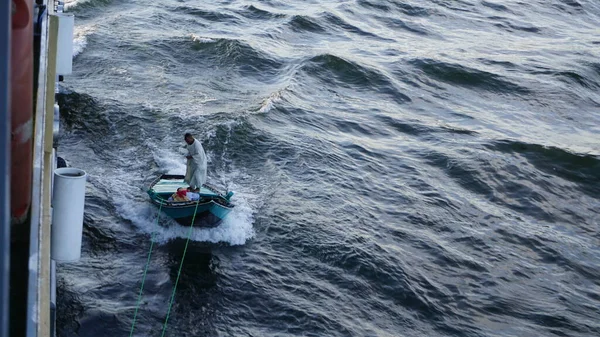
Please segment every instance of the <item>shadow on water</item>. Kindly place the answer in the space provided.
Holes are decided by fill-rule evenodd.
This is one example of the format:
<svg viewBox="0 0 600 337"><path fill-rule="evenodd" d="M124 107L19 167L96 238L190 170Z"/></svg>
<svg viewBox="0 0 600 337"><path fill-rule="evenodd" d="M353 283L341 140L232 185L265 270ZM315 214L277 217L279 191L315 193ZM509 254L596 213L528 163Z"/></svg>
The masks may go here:
<svg viewBox="0 0 600 337"><path fill-rule="evenodd" d="M169 276L173 286L178 281L174 299L168 322L168 334L182 336L211 336L216 335L214 324L217 312L216 299L220 293L217 289L219 277L219 258L212 254L212 250L210 245L193 242L190 242L185 251L185 239L178 239L170 242L161 249L168 251Z"/></svg>
<svg viewBox="0 0 600 337"><path fill-rule="evenodd" d="M189 291L201 293L216 286L218 278L219 258L213 255L210 245L190 241L187 248L183 265L181 271L177 293L179 297ZM186 239L178 239L170 242L163 248L169 252L170 275L172 282L175 283L180 265L181 261L184 257L185 243Z"/></svg>
<svg viewBox="0 0 600 337"><path fill-rule="evenodd" d="M79 318L84 312L84 305L82 304L78 294L70 289L69 285L65 281L64 279L59 277L57 280L57 298L62 299L57 302L57 312L58 312L56 325L57 329L57 336L71 336L73 332L77 331L81 325L79 322Z"/></svg>

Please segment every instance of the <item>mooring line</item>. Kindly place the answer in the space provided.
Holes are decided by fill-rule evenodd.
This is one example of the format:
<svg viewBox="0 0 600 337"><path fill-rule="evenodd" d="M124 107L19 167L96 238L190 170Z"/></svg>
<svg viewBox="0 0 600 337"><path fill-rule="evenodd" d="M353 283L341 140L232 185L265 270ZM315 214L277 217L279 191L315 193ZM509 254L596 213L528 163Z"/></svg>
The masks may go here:
<svg viewBox="0 0 600 337"><path fill-rule="evenodd" d="M137 304L135 310L129 337L133 335L135 325L138 311L140 306L146 277L150 262L153 249L153 245L156 232L153 231L151 237L151 243L144 272L139 292ZM161 202L158 210L156 222L156 226L158 226L158 222L160 217L160 212L162 208L163 203Z"/></svg>
<svg viewBox="0 0 600 337"><path fill-rule="evenodd" d="M196 206L188 234L182 258L180 264L176 280L173 290L166 318L164 323L162 332L161 337L164 337L166 330L171 310L174 300L175 295L184 261L186 254L192 231L196 215L197 210L200 200L198 200Z"/></svg>

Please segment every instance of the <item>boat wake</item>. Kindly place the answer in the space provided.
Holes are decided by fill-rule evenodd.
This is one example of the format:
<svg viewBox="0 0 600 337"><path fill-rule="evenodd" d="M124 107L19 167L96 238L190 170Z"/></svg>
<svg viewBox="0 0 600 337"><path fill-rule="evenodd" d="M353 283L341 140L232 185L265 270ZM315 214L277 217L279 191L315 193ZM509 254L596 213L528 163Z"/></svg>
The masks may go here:
<svg viewBox="0 0 600 337"><path fill-rule="evenodd" d="M234 183L234 178L242 173L231 173L217 172L217 176L212 179L225 182L229 189L235 191L232 201L236 206L220 225L214 228L192 228L190 239L197 242L226 243L232 245L242 245L255 236L252 224L254 211L251 205L253 193L245 188ZM182 226L167 216L159 213L159 209L150 203L144 194L143 197L136 198L118 197L114 200L119 215L128 220L143 232L153 236L155 242L162 244L178 238L188 238L190 228ZM172 154L157 148L154 152L155 159L162 170L171 173L180 173L185 171L185 165Z"/></svg>
<svg viewBox="0 0 600 337"><path fill-rule="evenodd" d="M252 225L253 219L253 211L242 195L237 194L232 199L236 206L224 221L218 227L212 228L193 228L190 236L190 228L177 224L175 221L163 214L159 214L158 208L150 205L148 201L143 202L122 200L121 202L117 202L117 209L121 216L129 220L138 228L145 233L153 236L153 240L160 244L164 244L174 239L181 238L186 239L189 234L191 240L199 242L220 243L226 243L232 245L243 245L255 235Z"/></svg>

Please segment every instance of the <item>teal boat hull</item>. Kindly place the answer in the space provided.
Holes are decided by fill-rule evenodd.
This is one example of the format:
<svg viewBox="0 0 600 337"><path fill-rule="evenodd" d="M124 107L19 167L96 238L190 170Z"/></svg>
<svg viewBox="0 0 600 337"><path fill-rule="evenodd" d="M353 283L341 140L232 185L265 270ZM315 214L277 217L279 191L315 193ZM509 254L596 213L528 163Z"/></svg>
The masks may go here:
<svg viewBox="0 0 600 337"><path fill-rule="evenodd" d="M232 194L225 194L220 192L215 188L209 185L203 185L200 194L200 200L196 201L185 201L181 202L169 201L168 198L180 187L188 187L183 181L183 175L162 175L153 182L148 192L152 203L159 207L162 212L172 218L180 224L185 226L204 227L216 227L224 220L234 207L229 200Z"/></svg>

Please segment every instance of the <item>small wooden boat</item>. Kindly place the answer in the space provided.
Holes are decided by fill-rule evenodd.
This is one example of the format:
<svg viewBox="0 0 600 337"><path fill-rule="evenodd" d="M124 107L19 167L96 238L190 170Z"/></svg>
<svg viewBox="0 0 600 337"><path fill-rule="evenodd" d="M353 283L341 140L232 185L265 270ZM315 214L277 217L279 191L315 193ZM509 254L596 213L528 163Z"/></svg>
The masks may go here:
<svg viewBox="0 0 600 337"><path fill-rule="evenodd" d="M191 226L194 218L194 226L203 227L217 227L221 222L235 206L229 201L234 192L222 193L217 189L207 184L203 185L199 193L200 197L198 201L169 201L169 198L181 187L187 188L188 186L184 181L184 175L168 175L164 174L154 180L147 192L151 199L152 203L159 207L166 214L184 226Z"/></svg>

